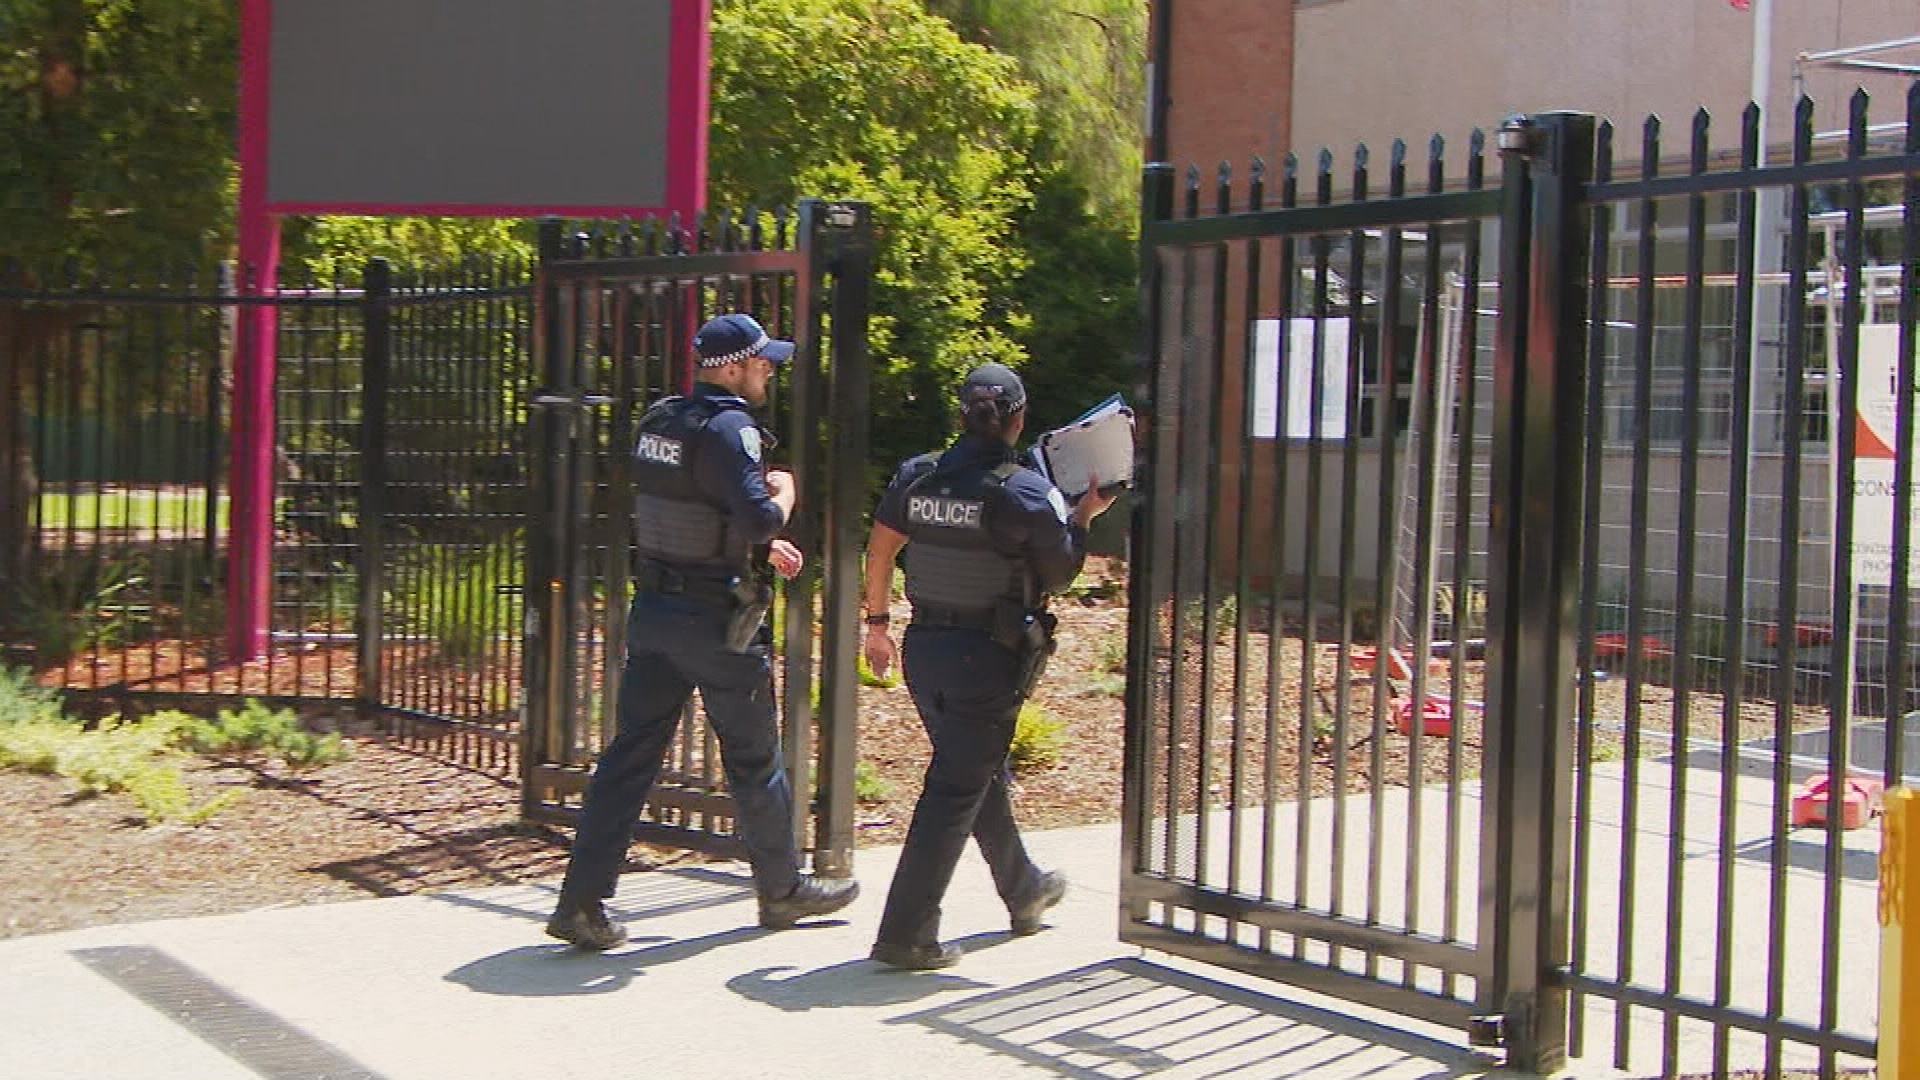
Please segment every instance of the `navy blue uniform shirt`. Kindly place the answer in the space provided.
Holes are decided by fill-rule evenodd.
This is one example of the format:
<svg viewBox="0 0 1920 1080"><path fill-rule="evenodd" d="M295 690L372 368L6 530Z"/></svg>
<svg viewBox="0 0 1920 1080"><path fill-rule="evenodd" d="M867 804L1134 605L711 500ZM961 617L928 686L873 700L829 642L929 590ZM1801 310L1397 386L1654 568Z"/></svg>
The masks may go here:
<svg viewBox="0 0 1920 1080"><path fill-rule="evenodd" d="M771 496L764 474L762 437L745 401L712 384L697 383L689 400L711 402L719 408L707 425L698 450L692 455L696 482L701 490L718 499L729 518L733 535L748 546L763 545L777 536L785 524L783 512Z"/></svg>
<svg viewBox="0 0 1920 1080"><path fill-rule="evenodd" d="M1053 484L1031 468L1020 468L1005 480L1000 508L989 514L985 525L995 549L1004 555L1024 560L1035 575L1041 592L1054 593L1068 587L1079 574L1086 556L1086 531L1072 522L1067 500ZM916 481L939 467L954 472L971 466L987 471L1015 458L1011 448L1000 441L967 435L941 454L926 454L907 460L897 471L876 512L876 521L907 536L912 534L905 515L906 490Z"/></svg>

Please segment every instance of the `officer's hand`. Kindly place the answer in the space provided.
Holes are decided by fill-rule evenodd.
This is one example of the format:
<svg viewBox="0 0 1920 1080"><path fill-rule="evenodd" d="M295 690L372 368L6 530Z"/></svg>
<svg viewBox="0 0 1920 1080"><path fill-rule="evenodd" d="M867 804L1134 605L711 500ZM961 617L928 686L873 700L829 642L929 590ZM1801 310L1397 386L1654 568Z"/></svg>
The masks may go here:
<svg viewBox="0 0 1920 1080"><path fill-rule="evenodd" d="M1117 494L1102 494L1098 477L1090 474L1088 490L1077 501L1074 508L1074 519L1077 524L1084 528L1089 526L1093 520L1110 507L1117 500Z"/></svg>
<svg viewBox="0 0 1920 1080"><path fill-rule="evenodd" d="M868 625L863 647L863 654L869 669L876 678L883 680L887 678L895 660L896 648L886 626L880 625Z"/></svg>
<svg viewBox="0 0 1920 1080"><path fill-rule="evenodd" d="M770 495L787 520L791 519L797 495L795 479L792 473L784 469L770 469L764 474Z"/></svg>
<svg viewBox="0 0 1920 1080"><path fill-rule="evenodd" d="M781 577L789 580L797 576L804 564L804 555L789 539L777 538L771 542L768 561L773 570Z"/></svg>

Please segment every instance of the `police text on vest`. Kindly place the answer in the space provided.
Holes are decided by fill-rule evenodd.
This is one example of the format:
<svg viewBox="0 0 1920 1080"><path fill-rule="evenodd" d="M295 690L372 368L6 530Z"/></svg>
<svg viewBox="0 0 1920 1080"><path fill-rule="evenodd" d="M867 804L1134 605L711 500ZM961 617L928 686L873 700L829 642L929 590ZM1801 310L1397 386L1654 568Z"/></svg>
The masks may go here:
<svg viewBox="0 0 1920 1080"><path fill-rule="evenodd" d="M907 502L907 519L909 524L952 528L981 529L982 501L932 496L911 496Z"/></svg>
<svg viewBox="0 0 1920 1080"><path fill-rule="evenodd" d="M635 456L644 461L655 464L677 467L682 464L684 446L680 440L665 437L655 434L642 434L639 438Z"/></svg>

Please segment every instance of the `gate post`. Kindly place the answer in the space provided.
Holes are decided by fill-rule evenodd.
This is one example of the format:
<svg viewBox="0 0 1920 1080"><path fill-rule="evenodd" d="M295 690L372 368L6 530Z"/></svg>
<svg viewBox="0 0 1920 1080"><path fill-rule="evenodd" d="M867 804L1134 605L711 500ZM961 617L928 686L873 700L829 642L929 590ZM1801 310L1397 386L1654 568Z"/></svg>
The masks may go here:
<svg viewBox="0 0 1920 1080"><path fill-rule="evenodd" d="M1508 1067L1545 1074L1565 1065L1568 1009L1566 988L1558 975L1568 956L1574 658L1584 495L1588 230L1584 188L1593 175L1596 123L1590 114L1549 113L1509 119L1498 136L1504 163L1499 326L1494 359L1494 440L1492 456L1480 930L1491 966L1482 984L1474 1040L1505 1047Z"/></svg>
<svg viewBox="0 0 1920 1080"><path fill-rule="evenodd" d="M1136 443L1134 483L1127 547L1128 616L1121 828L1123 860L1119 923L1123 931L1130 922L1146 920L1148 904L1128 884L1146 865L1146 846L1141 832L1150 771L1142 733L1151 731L1156 707L1155 691L1156 607L1161 593L1154 575L1151 523L1160 440L1157 407L1158 374L1156 364L1162 333L1162 270L1151 227L1173 218L1177 178L1174 166L1163 161L1146 164L1142 176L1139 251L1140 348L1133 404L1136 425L1145 433Z"/></svg>
<svg viewBox="0 0 1920 1080"><path fill-rule="evenodd" d="M522 817L532 818L544 801L534 782L538 763L558 761L557 733L568 704L565 697L573 637L563 579L567 566L570 472L565 456L569 449L568 430L573 421L569 411L541 405L540 398L565 393L571 379L558 288L550 274L550 264L562 257L562 224L556 220L544 220L539 228L533 335L537 389L529 409L531 490L524 606L523 681L525 700L519 749Z"/></svg>
<svg viewBox="0 0 1920 1080"><path fill-rule="evenodd" d="M863 203L810 202L803 208L805 241L817 254L810 264L831 273L829 370L827 485L820 555L824 579L820 709L817 715L820 769L813 867L817 873L837 877L851 876L854 841L858 719L857 661L865 520L868 508L867 464L870 442L871 373L868 341L874 249L871 207ZM799 762L794 763L797 804L804 801Z"/></svg>
<svg viewBox="0 0 1920 1080"><path fill-rule="evenodd" d="M364 337L360 445L360 483L358 507L357 681L356 694L360 708L370 713L380 706L382 694L384 534L386 479L386 419L392 349L391 332L392 265L384 258L374 258L364 267L362 311Z"/></svg>

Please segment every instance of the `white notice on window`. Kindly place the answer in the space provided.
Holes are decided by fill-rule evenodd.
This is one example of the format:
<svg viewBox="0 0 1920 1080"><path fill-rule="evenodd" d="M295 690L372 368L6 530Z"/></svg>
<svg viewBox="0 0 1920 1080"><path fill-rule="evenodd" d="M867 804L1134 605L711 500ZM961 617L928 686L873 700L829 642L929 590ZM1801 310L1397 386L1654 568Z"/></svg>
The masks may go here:
<svg viewBox="0 0 1920 1080"><path fill-rule="evenodd" d="M1347 438L1348 319L1344 318L1298 318L1286 320L1287 348L1283 359L1280 347L1280 319L1260 319L1253 323L1254 359L1251 434L1256 439L1278 438L1281 413L1285 416L1285 438L1339 440ZM1316 430L1312 411L1316 373L1320 391L1320 421Z"/></svg>
<svg viewBox="0 0 1920 1080"><path fill-rule="evenodd" d="M1275 439L1278 433L1279 342L1280 319L1258 319L1253 323L1253 374L1251 436L1257 439Z"/></svg>

